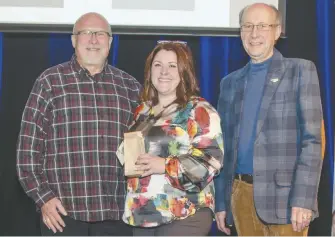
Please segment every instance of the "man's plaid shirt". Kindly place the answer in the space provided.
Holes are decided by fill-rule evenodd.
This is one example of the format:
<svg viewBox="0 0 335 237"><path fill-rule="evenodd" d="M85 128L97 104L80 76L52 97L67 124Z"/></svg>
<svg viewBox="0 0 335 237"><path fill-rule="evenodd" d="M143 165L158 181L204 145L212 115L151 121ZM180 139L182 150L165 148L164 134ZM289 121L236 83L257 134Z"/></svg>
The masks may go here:
<svg viewBox="0 0 335 237"><path fill-rule="evenodd" d="M59 198L70 216L77 220L88 221L100 221L110 219L116 220L121 219L124 210L125 184L123 169L118 161L115 153L132 120L132 111L138 104L138 99L141 86L133 77L118 69L106 64L101 73L92 76L78 64L75 55L70 61L48 69L42 73L35 83L24 110L18 142L17 151L17 170L20 182L26 192L36 203L38 207L55 197Z"/></svg>

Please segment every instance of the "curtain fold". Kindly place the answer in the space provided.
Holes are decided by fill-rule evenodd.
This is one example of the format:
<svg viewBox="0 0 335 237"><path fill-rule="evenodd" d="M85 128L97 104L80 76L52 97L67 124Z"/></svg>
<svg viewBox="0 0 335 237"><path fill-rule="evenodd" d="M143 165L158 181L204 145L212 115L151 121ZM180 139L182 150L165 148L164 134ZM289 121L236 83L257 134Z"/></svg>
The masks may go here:
<svg viewBox="0 0 335 237"><path fill-rule="evenodd" d="M112 56L111 65L116 67L117 65L118 54L119 44L119 35L113 35L112 50Z"/></svg>
<svg viewBox="0 0 335 237"><path fill-rule="evenodd" d="M333 108L334 96L333 90L334 86L332 79L334 79L334 50L333 43L335 42L333 30L335 26L334 21L334 4L333 0L323 0L321 1L316 1L317 21L317 36L318 58L317 66L318 66L321 89L321 93L323 96L323 101L324 117L326 132L326 156L324 162L327 162L329 164L330 180L331 178L330 184L334 183L334 128L333 124L334 118L334 112ZM331 185L330 189L333 189L332 185Z"/></svg>
<svg viewBox="0 0 335 237"><path fill-rule="evenodd" d="M218 98L219 92L219 85L222 78L227 75L231 72L240 68L244 66L248 61L248 57L243 48L241 40L239 37L210 37L204 36L200 38L200 73L199 71L200 79L200 83L201 95L207 100L214 106L216 106Z"/></svg>

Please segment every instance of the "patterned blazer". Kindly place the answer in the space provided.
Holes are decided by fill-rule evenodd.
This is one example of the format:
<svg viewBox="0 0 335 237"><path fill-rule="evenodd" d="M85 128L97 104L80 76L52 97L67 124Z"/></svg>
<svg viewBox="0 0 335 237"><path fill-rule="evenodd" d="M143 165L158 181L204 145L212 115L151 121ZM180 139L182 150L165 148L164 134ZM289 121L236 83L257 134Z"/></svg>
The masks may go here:
<svg viewBox="0 0 335 237"><path fill-rule="evenodd" d="M316 67L312 62L302 59L284 58L276 49L268 71L258 118L254 146L253 163L254 193L255 207L260 218L267 223L286 224L290 223L291 207L300 207L309 209L313 211L313 218L318 217L317 200L317 194L322 163L321 144L322 111L318 78ZM243 68L231 73L221 81L218 105L218 111L221 117L221 124L224 135L225 149L223 171L215 180L216 196L216 211L227 211L227 224L232 224L231 201L233 183L237 160L237 150L239 138L240 121L245 87L249 64Z"/></svg>

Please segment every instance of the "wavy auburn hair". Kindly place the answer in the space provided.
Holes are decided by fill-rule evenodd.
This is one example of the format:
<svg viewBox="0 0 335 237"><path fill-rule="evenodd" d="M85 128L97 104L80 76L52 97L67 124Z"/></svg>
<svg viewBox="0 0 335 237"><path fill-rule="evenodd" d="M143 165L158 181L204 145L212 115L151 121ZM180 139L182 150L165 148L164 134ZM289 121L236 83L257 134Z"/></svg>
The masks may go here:
<svg viewBox="0 0 335 237"><path fill-rule="evenodd" d="M193 58L192 53L190 49L186 44L180 43L176 41L169 41L165 43L158 43L149 55L146 60L144 74L144 88L140 97L142 102L151 101L153 106L158 105L158 93L156 89L153 85L151 79L151 74L152 64L157 53L162 50L171 51L175 52L177 57L177 65L180 78L180 82L176 89L176 94L177 98L175 102L179 105L183 107L185 106L192 96L198 96L200 92L199 88L195 74Z"/></svg>

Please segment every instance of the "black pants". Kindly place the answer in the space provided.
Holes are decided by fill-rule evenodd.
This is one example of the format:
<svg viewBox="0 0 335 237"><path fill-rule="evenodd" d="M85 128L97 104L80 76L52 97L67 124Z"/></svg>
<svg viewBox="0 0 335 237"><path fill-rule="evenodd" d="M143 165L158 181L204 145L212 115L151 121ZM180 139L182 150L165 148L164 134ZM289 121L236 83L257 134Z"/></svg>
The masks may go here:
<svg viewBox="0 0 335 237"><path fill-rule="evenodd" d="M181 220L177 220L165 225L149 228L143 227L135 227L133 230L134 236L206 236L210 231L213 220L212 211L208 208L203 208L198 210L195 214L185 219Z"/></svg>
<svg viewBox="0 0 335 237"><path fill-rule="evenodd" d="M66 216L62 216L63 221L64 221L66 226L63 228L63 232L57 231L55 235L52 230L47 227L43 222L42 217L40 222L41 226L41 230L42 236L49 236L53 235L60 236L132 236L132 228L124 223L122 220L114 220L116 221L111 220L96 222L87 222L75 220L70 217Z"/></svg>

